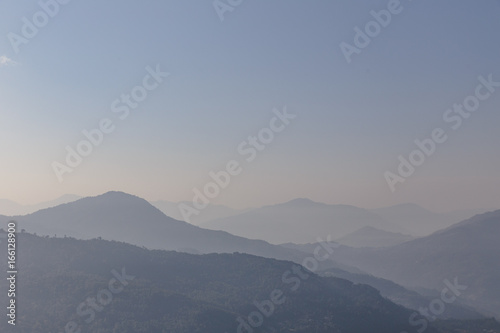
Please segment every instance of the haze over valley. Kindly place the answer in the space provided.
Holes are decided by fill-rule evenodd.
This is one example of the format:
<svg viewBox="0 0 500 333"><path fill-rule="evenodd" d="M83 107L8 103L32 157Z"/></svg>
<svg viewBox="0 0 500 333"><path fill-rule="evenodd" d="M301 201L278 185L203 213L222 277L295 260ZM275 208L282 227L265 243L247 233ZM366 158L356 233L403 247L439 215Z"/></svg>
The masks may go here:
<svg viewBox="0 0 500 333"><path fill-rule="evenodd" d="M500 155L498 151L500 120L500 1L406 0L347 1L260 0L160 1L113 0L103 1L29 0L0 2L0 271L0 333L500 333Z"/></svg>

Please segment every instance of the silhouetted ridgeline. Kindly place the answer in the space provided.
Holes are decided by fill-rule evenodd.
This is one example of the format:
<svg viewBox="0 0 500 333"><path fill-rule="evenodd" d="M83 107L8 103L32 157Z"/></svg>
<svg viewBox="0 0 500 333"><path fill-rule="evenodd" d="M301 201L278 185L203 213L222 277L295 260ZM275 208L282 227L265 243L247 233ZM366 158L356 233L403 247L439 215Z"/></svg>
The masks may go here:
<svg viewBox="0 0 500 333"><path fill-rule="evenodd" d="M248 322L248 315L258 310L254 303L269 300L274 290L281 289L283 303L275 305L270 317L262 316L261 332L393 332L398 333L402 331L415 332L415 327L409 327L408 320L411 312L381 297L377 290L365 285L356 285L340 278L321 278L289 262L263 258L244 254L219 254L199 255L144 249L123 243L98 240L77 240L70 238L44 238L25 233L18 235L19 295L18 325L14 328L16 332L31 333L64 332L64 327L70 323L84 332L167 332L182 333L203 332L207 333L236 332L239 316ZM498 327L497 323L483 321L473 324L479 327ZM0 293L5 294L7 284L2 279ZM434 333L440 330L430 327L425 332ZM6 324L4 320L1 324L3 333Z"/></svg>

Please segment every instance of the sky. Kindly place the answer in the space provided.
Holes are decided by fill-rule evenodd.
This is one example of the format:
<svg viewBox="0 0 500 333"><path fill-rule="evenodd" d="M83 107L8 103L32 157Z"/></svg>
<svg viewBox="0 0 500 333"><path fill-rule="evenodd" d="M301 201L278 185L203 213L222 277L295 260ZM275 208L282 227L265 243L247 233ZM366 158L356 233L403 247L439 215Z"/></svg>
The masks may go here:
<svg viewBox="0 0 500 333"><path fill-rule="evenodd" d="M453 130L458 121L443 120L448 109L474 95L478 88L483 96L489 91L478 78L500 82L500 0L486 0L477 2L452 0L358 1L235 0L205 1L60 0L25 1L5 0L0 3L0 145L3 158L0 167L0 197L29 205L69 193L87 196L118 189L150 200L189 201L212 180L209 173L226 169L228 161L236 161L240 169L209 201L238 208L278 203L301 197L332 204L348 204L369 208L412 202L436 211L462 209L500 207L499 145L500 109L500 87L496 88ZM418 148L414 141L431 138L433 130L441 128L447 140L436 144L430 155L413 154L418 165L408 178L398 173L399 155L407 159ZM81 131L97 129L103 121L108 132L73 169L66 163L67 147L74 149L86 138ZM261 133L267 140L251 161L240 150L251 147L248 137ZM270 122L285 111L293 116L269 137ZM127 105L121 98L134 90L141 102ZM355 41L356 27L369 39ZM387 180L387 171L397 180L392 189ZM346 44L359 48L346 57ZM54 161L59 167L59 176L54 170ZM379 13L377 24L372 12Z"/></svg>

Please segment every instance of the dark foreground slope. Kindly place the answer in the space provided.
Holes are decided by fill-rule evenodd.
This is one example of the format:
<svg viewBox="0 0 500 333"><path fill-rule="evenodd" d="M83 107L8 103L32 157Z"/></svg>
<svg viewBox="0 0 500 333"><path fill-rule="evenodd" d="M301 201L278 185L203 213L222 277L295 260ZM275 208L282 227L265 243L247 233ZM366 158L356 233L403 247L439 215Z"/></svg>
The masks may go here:
<svg viewBox="0 0 500 333"><path fill-rule="evenodd" d="M221 254L195 255L173 252L148 250L123 243L95 240L82 241L69 238L43 238L27 234L18 234L17 324L15 328L7 326L4 319L0 324L0 332L40 333L65 332L138 332L209 333L238 332L238 318L251 319L258 328L241 329L240 332L344 332L348 333L379 332L415 332L421 326L410 326L408 322L411 312L381 297L375 289L336 278L322 278L298 268L292 263L242 254ZM255 301L268 305L261 310L269 316L259 314ZM3 278L0 283L0 295L6 295L6 282ZM495 323L480 322L474 325L482 329ZM433 327L428 327L426 333L439 332ZM1 306L5 309L7 298L3 298ZM280 304L269 305L269 298ZM1 270L7 269L2 261Z"/></svg>

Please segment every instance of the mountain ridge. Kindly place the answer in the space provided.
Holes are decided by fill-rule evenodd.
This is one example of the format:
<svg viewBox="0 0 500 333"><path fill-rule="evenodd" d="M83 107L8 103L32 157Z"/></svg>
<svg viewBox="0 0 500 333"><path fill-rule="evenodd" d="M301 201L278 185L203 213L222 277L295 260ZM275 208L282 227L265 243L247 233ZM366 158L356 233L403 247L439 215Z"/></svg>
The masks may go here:
<svg viewBox="0 0 500 333"><path fill-rule="evenodd" d="M18 236L24 247L18 252L24 277L19 282L19 289L27 291L19 295L19 300L24 307L18 318L17 331L25 333L59 332L71 322L74 327L87 331L107 333L117 332L132 332L131 327L142 332L211 333L242 331L252 323L251 316L261 315L261 324L252 326L270 331L307 333L312 331L320 333L335 332L353 333L417 331L421 324L411 326L408 321L412 312L385 299L374 288L334 277L321 277L305 271L297 271L299 284L294 280L282 279L295 265L291 262L263 258L246 254L217 254L193 255L168 251L149 250L125 243L100 240L78 240L71 238L48 238L22 233ZM442 325L475 326L473 333L488 329L493 333L500 332L500 324L491 320L428 323L424 321L428 333L451 333L452 329L441 329ZM123 284L123 288L106 304L100 295L111 287L109 281ZM80 311L90 308L88 301L93 299L103 305L99 311ZM0 280L0 290L7 288L7 280ZM279 298L271 296L277 289L281 292ZM263 304L273 298L273 307ZM43 300L44 307L33 306ZM0 327L5 328L7 321L2 321ZM121 279L110 279L120 273ZM43 261L49 256L53 258L48 262Z"/></svg>
<svg viewBox="0 0 500 333"><path fill-rule="evenodd" d="M478 215L430 235L387 248L365 249L340 248L332 255L334 260L344 264L354 266L376 276L391 280L410 288L423 288L438 289L443 288L442 282L446 279L459 278L468 288L464 293L464 301L487 314L493 314L500 318L500 291L497 287L500 276L497 254L500 253L500 245L498 241L500 234L500 210Z"/></svg>

